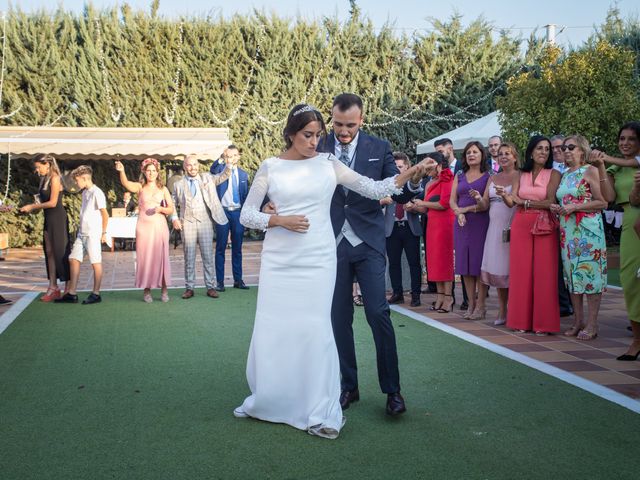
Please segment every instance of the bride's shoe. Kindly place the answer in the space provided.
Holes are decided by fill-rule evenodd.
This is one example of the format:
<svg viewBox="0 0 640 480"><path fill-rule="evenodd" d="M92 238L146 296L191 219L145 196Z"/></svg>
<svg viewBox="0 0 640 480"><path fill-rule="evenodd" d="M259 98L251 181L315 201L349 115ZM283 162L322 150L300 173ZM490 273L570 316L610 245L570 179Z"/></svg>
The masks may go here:
<svg viewBox="0 0 640 480"><path fill-rule="evenodd" d="M249 415L243 410L242 409L241 405L240 407L236 407L233 412L234 417L239 418L249 418Z"/></svg>
<svg viewBox="0 0 640 480"><path fill-rule="evenodd" d="M325 427L321 424L315 425L308 428L307 432L311 435L318 436L324 438L331 439L335 439L339 436L339 431L333 428ZM341 429L346 422L346 417L342 416Z"/></svg>

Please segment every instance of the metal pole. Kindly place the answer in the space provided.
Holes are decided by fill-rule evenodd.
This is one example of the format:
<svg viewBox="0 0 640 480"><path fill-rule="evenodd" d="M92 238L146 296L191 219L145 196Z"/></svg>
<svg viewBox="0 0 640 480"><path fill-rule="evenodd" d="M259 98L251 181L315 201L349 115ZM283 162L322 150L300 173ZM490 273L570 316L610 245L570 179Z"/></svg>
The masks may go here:
<svg viewBox="0 0 640 480"><path fill-rule="evenodd" d="M546 40L548 44L554 45L555 43L556 31L556 24L547 24L546 26L545 24L546 32Z"/></svg>

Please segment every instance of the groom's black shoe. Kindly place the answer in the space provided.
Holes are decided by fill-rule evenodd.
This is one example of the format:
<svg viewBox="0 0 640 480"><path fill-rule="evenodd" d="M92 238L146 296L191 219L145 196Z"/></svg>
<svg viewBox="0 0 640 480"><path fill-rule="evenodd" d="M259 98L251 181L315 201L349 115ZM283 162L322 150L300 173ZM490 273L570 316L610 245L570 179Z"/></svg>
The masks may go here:
<svg viewBox="0 0 640 480"><path fill-rule="evenodd" d="M357 388L351 391L345 390L341 392L340 399L340 404L343 410L348 409L350 404L354 402L359 401L359 391Z"/></svg>
<svg viewBox="0 0 640 480"><path fill-rule="evenodd" d="M249 287L245 285L244 281L242 280L238 280L240 281L235 281L233 285L233 288L242 289L249 289Z"/></svg>
<svg viewBox="0 0 640 480"><path fill-rule="evenodd" d="M389 415L394 416L405 412L406 410L405 402L400 392L392 394L388 394L388 397L386 407L386 413Z"/></svg>
<svg viewBox="0 0 640 480"><path fill-rule="evenodd" d="M391 297L388 299L388 303L391 304L404 304L404 297L402 293L393 293Z"/></svg>

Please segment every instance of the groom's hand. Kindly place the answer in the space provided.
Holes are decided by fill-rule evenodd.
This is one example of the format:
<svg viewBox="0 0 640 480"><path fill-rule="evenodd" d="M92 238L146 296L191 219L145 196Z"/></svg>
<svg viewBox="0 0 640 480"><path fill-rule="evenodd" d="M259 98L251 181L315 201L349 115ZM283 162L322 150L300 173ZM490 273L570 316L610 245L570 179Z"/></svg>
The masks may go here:
<svg viewBox="0 0 640 480"><path fill-rule="evenodd" d="M275 216L271 218L276 220L276 225L298 233L306 233L308 230L310 225L308 220L306 216L302 215L291 215L287 216Z"/></svg>
<svg viewBox="0 0 640 480"><path fill-rule="evenodd" d="M264 213L273 215L277 214L275 205L273 202L269 201L263 206L262 211Z"/></svg>

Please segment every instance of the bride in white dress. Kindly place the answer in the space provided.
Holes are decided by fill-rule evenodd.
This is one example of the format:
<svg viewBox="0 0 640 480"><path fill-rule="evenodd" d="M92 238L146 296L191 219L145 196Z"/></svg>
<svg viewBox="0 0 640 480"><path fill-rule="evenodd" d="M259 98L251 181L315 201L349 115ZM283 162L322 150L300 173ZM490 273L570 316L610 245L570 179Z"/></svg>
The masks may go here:
<svg viewBox="0 0 640 480"><path fill-rule="evenodd" d="M337 184L342 185L372 199L400 193L402 186L428 162L397 176L376 182L353 171L330 154L316 152L317 143L326 131L321 114L310 105L297 105L289 113L284 133L287 149L282 155L265 160L257 172L241 213L240 222L247 227L266 230L262 253L255 323L248 356L246 374L251 393L233 413L238 417L250 417L277 423L283 423L325 438L336 438L344 422L339 400L341 391L339 361L331 324L330 314L336 274L336 245L330 218L330 203ZM278 213L274 215L259 212L266 194Z"/></svg>

